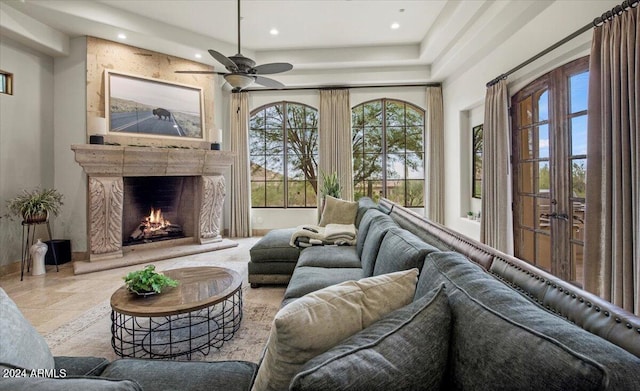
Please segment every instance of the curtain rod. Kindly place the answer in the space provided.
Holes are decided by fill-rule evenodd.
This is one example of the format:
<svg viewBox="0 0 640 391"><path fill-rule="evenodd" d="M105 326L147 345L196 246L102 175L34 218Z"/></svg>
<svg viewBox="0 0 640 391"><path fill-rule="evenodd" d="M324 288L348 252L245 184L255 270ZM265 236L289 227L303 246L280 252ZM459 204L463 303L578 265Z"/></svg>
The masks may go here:
<svg viewBox="0 0 640 391"><path fill-rule="evenodd" d="M296 87L285 87L280 89L274 88L269 88L247 89L241 90L244 92L259 92L264 91L268 92L273 91L284 91L307 90L320 90L343 89L373 88L388 87L440 87L442 83L414 83L412 84L395 84L361 85L357 85L351 86L347 85L325 86Z"/></svg>
<svg viewBox="0 0 640 391"><path fill-rule="evenodd" d="M559 47L594 27L598 27L604 23L612 20L616 16L621 14L629 8L635 8L639 4L640 0L625 0L623 3L614 7L610 10L597 17L591 22L544 50L513 68L493 79L486 84L486 88L494 85L499 81L506 78L510 75Z"/></svg>

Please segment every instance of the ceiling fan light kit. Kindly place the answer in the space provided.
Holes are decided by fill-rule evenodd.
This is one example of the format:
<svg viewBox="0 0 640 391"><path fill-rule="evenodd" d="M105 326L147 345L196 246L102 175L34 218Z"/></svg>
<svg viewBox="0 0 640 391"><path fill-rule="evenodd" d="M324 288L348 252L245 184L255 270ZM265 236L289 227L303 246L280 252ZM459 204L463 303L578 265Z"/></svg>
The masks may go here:
<svg viewBox="0 0 640 391"><path fill-rule="evenodd" d="M219 74L223 76L228 84L231 85L233 92L238 92L248 87L255 82L255 83L272 88L284 88L283 84L276 80L258 75L281 73L293 69L293 65L286 63L269 63L256 66L253 60L241 54L241 47L240 24L241 19L240 8L240 0L237 3L238 53L233 56L228 57L210 48L208 52L215 60L224 65L229 73L210 71L176 71L176 73L197 74Z"/></svg>
<svg viewBox="0 0 640 391"><path fill-rule="evenodd" d="M245 74L237 73L230 73L224 75L225 80L232 86L234 90L241 90L248 87L255 81L253 77Z"/></svg>

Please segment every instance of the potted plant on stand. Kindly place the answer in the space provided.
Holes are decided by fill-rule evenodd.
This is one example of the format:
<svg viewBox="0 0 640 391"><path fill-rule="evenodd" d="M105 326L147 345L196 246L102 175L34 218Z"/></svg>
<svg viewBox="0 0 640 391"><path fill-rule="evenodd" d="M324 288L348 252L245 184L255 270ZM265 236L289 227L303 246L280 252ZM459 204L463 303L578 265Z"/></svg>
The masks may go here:
<svg viewBox="0 0 640 391"><path fill-rule="evenodd" d="M35 224L47 221L50 215L58 215L63 204L62 200L63 195L54 189L45 189L37 188L30 191L25 190L19 195L7 201L7 206L10 212L10 215L21 216L24 222L30 224Z"/></svg>

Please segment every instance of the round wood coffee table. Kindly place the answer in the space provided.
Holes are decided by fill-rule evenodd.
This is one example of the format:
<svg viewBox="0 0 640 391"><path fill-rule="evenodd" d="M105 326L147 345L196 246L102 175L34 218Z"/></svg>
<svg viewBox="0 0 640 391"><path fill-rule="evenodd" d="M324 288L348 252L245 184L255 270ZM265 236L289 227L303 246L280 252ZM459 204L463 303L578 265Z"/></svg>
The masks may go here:
<svg viewBox="0 0 640 391"><path fill-rule="evenodd" d="M111 331L112 335L111 343L115 353L121 357L158 358L164 359L184 356L190 360L192 353L199 352L207 356L211 347L219 348L232 337L239 327L242 317L242 277L235 271L220 267L191 267L164 271L163 273L179 282L178 286L166 288L159 294L148 296L140 296L129 291L126 286L120 288L111 296Z"/></svg>

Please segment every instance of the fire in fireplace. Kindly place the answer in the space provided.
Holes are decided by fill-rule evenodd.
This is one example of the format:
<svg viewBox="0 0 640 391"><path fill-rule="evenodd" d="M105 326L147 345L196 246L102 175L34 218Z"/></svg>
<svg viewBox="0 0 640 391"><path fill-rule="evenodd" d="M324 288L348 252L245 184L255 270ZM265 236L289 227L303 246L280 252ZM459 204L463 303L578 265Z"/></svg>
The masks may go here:
<svg viewBox="0 0 640 391"><path fill-rule="evenodd" d="M180 225L173 224L163 216L161 209L155 209L152 207L149 215L145 217L137 228L133 231L129 237L129 242L142 241L151 241L174 238L183 236L183 231Z"/></svg>
<svg viewBox="0 0 640 391"><path fill-rule="evenodd" d="M192 177L182 176L168 177L124 177L122 235L122 246L128 246L166 240L190 237L194 236L196 211L193 206L197 204L195 197L196 180Z"/></svg>

